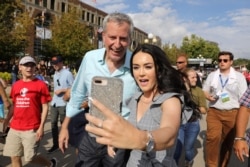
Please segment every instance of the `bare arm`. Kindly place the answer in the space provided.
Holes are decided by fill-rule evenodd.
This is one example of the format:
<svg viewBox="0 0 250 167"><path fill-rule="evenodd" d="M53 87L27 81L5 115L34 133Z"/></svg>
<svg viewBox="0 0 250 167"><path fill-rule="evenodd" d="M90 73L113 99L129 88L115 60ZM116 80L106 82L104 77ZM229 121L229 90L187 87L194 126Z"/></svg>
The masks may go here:
<svg viewBox="0 0 250 167"><path fill-rule="evenodd" d="M8 126L9 126L9 122L11 119L13 115L14 109L12 104L9 109L8 113L5 119L4 118L3 128L3 132L5 132L6 131Z"/></svg>
<svg viewBox="0 0 250 167"><path fill-rule="evenodd" d="M167 100L162 104L162 116L160 126L160 128L156 130L152 131L152 133L155 143L155 150L162 150L170 147L174 145L175 139L177 135L180 124L181 110L181 106L180 101L179 99L174 97Z"/></svg>
<svg viewBox="0 0 250 167"><path fill-rule="evenodd" d="M239 111L238 112L236 120L236 137L244 137L248 122L249 119L250 109L244 106L241 106ZM248 153L248 145L246 141L244 140L236 140L234 144L234 150L238 158L243 162L244 160L244 155L249 156Z"/></svg>
<svg viewBox="0 0 250 167"><path fill-rule="evenodd" d="M68 128L70 121L71 118L66 116L63 121L59 135L59 146L60 150L64 153L65 149L68 148L69 135ZM68 99L69 101L70 95L70 89L68 89L63 98L64 100ZM88 108L88 103L89 102L85 101L81 104L81 108L85 108L84 109Z"/></svg>
<svg viewBox="0 0 250 167"><path fill-rule="evenodd" d="M68 102L70 98L71 89L67 89L67 90L64 95L63 98L63 100Z"/></svg>
<svg viewBox="0 0 250 167"><path fill-rule="evenodd" d="M146 146L148 139L147 132L138 129L131 124L120 116L115 114L99 102L93 99L92 104L96 106L99 110L103 112L107 119L103 121L87 113L86 116L87 120L97 126L86 125L86 130L97 135L102 137L97 137L96 140L98 143L113 146L119 148L135 149L144 150ZM152 131L152 135L154 139L155 143L155 150L162 150L172 146L173 145L179 128L181 111L181 107L179 99L175 98L172 98L167 100L162 104L162 108L163 112L160 128L154 131ZM102 124L102 128L97 128Z"/></svg>
<svg viewBox="0 0 250 167"><path fill-rule="evenodd" d="M0 78L0 82L2 85L4 89L6 89L8 85L7 84L2 78Z"/></svg>
<svg viewBox="0 0 250 167"><path fill-rule="evenodd" d="M200 111L202 114L206 114L207 113L207 109L204 107L199 107Z"/></svg>
<svg viewBox="0 0 250 167"><path fill-rule="evenodd" d="M8 99L7 95L5 91L5 89L0 81L0 95L3 101L4 105L7 109L9 109L11 104L10 103Z"/></svg>
<svg viewBox="0 0 250 167"><path fill-rule="evenodd" d="M64 153L66 148L68 148L68 144L69 136L68 128L70 121L71 118L66 116L63 121L59 135L59 140L58 138L59 146L60 150Z"/></svg>
<svg viewBox="0 0 250 167"><path fill-rule="evenodd" d="M49 105L47 104L49 103L44 103L46 104L42 104L42 108L41 121L40 125L37 131L37 140L41 140L42 137L44 133L44 126L47 118Z"/></svg>

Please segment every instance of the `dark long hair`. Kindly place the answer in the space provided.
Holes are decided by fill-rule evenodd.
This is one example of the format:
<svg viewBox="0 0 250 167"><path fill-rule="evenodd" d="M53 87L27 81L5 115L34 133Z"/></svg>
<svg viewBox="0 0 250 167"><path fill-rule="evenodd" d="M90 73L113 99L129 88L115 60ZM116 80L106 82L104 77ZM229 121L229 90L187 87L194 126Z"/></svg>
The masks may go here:
<svg viewBox="0 0 250 167"><path fill-rule="evenodd" d="M166 54L162 49L157 46L149 44L142 44L137 47L132 54L131 60L130 61L130 65L131 75L134 77L132 65L133 65L133 59L135 55L139 52L141 52L149 54L153 59L155 65L157 81L157 88L159 92L159 93L163 93L172 92L183 94L184 98L185 105L191 108L195 111L198 109L199 111L198 107L193 101L189 93L186 88L182 73L175 69L171 64Z"/></svg>

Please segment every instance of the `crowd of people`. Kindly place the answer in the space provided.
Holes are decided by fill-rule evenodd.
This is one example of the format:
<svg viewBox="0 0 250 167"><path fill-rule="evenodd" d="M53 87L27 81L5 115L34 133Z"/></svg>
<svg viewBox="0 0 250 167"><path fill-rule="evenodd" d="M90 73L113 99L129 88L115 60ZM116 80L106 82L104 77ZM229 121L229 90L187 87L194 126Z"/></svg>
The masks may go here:
<svg viewBox="0 0 250 167"><path fill-rule="evenodd" d="M209 74L203 84L198 73L193 69L188 67L188 55L181 53L176 60L176 70L171 64L166 54L160 47L149 44L141 44L133 52L129 51L134 25L132 20L128 15L116 12L107 15L103 22L103 30L102 35L104 44L104 48L93 50L86 53L80 63L75 77L70 70L64 68L63 55L54 55L50 61L54 70L47 68L43 60L38 63L30 56L26 56L12 65L12 83L10 95L11 103L5 91L4 83L0 82L0 114L3 124L3 132L7 133L6 141L2 155L10 157L12 166L17 167L22 166L22 156L28 162L49 167L57 166L58 161L55 157L49 160L37 152L44 133L44 126L49 112L50 116L52 140L51 148L47 152L51 154L60 149L63 154L70 145L76 148L76 158L75 167L177 167L183 164L187 167L192 167L195 159L195 142L200 131L200 119L202 114L207 114L206 119L207 125L204 151L205 155L205 163L207 167L227 167L233 150L240 161L245 161L244 156L249 156L249 147L247 141L250 141L250 132L245 138L245 133L249 115L249 90L244 76L232 67L234 56L230 51L221 51L218 55L218 69ZM123 80L123 91L120 115L116 114L97 99L91 97L91 84L93 76L114 77ZM44 76L53 75L53 95L51 95ZM106 118L102 119L92 115L90 110L94 105ZM183 151L185 155L184 163L179 161ZM4 109L8 109L7 116L4 115Z"/></svg>

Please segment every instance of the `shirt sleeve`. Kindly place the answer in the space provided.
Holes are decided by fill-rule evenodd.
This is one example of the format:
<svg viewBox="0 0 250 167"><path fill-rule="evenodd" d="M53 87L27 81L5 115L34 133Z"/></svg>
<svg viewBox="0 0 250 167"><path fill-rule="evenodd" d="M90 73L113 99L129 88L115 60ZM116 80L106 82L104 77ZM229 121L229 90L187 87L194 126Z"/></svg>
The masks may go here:
<svg viewBox="0 0 250 167"><path fill-rule="evenodd" d="M52 98L48 89L47 85L44 83L40 83L43 84L41 91L42 91L41 94L42 94L41 99L41 103L44 104L49 102L53 99Z"/></svg>
<svg viewBox="0 0 250 167"><path fill-rule="evenodd" d="M67 83L68 81L67 85L68 83L68 87L69 89L72 85L74 81L74 77L72 73L70 71L67 78Z"/></svg>
<svg viewBox="0 0 250 167"><path fill-rule="evenodd" d="M71 97L66 107L66 116L68 117L72 117L77 114L81 112L82 111L81 106L82 102L87 99L87 91L86 84L84 83L86 76L86 70L87 60L84 58L81 64L75 79L72 85L71 92Z"/></svg>
<svg viewBox="0 0 250 167"><path fill-rule="evenodd" d="M246 106L244 107L250 108L250 85L248 88L240 99L239 101L241 106Z"/></svg>
<svg viewBox="0 0 250 167"><path fill-rule="evenodd" d="M207 110L208 106L207 108L207 104L206 100L205 95L202 89L199 89L199 99L198 97L199 102L199 106L201 107L205 107Z"/></svg>

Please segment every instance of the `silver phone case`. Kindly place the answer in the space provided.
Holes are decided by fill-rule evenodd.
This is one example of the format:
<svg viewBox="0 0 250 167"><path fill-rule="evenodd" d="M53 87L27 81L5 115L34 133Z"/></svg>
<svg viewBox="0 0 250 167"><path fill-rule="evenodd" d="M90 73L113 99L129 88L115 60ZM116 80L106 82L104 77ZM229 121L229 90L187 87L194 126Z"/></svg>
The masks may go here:
<svg viewBox="0 0 250 167"><path fill-rule="evenodd" d="M99 101L112 111L118 114L122 113L121 112L122 101L123 95L123 82L120 78L110 77L105 77L95 76L97 77L93 77L91 85L91 92L90 96L93 98L98 100ZM90 111L89 109L90 114L103 120L105 119L105 117L95 106L91 105L90 106Z"/></svg>

